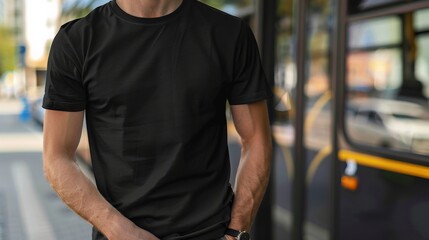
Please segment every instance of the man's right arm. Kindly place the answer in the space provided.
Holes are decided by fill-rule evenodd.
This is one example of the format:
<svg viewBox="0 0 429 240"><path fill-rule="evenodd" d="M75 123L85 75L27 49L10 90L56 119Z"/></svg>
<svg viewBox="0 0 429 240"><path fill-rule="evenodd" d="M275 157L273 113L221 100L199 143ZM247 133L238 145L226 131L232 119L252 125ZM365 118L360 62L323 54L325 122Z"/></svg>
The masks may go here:
<svg viewBox="0 0 429 240"><path fill-rule="evenodd" d="M92 183L81 171L75 160L75 152L79 142L81 134L83 121L83 111L79 112L68 112L62 111L46 110L44 124L44 142L43 146L44 172L48 181L59 196L70 208L87 221L93 225L100 231L110 240L160 240L152 234L140 228L124 216L108 202L104 198Z"/></svg>

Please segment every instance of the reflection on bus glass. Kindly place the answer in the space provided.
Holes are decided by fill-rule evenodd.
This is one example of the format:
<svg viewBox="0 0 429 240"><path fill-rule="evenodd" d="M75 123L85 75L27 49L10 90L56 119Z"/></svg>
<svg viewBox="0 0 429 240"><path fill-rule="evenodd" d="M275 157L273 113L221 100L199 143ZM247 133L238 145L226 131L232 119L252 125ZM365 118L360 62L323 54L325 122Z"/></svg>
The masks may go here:
<svg viewBox="0 0 429 240"><path fill-rule="evenodd" d="M362 143L383 147L387 147L413 151L425 154L429 154L429 112L426 106L411 102L396 100L389 100L377 98L356 98L350 100L348 106L348 128L349 136L355 141ZM420 143L426 142L426 147Z"/></svg>
<svg viewBox="0 0 429 240"><path fill-rule="evenodd" d="M425 97L429 97L429 42L429 35L421 35L417 40L417 49L418 49L416 62L415 65L415 73L416 77L420 83L421 85L422 91ZM429 25L428 28L429 30Z"/></svg>
<svg viewBox="0 0 429 240"><path fill-rule="evenodd" d="M358 22L351 25L349 29L350 40L349 43L349 47L353 49L358 48L363 48L373 46L379 46L397 44L399 45L401 40L401 25L400 18L395 16L388 16L390 17L385 17L363 21ZM389 34L386 34L386 31L389 31Z"/></svg>
<svg viewBox="0 0 429 240"><path fill-rule="evenodd" d="M429 20L428 22L429 14L429 9L423 9L416 12L415 11L414 18L414 26L416 30L420 30L429 28Z"/></svg>
<svg viewBox="0 0 429 240"><path fill-rule="evenodd" d="M429 155L429 47L429 25L427 20L429 9L422 9L415 12L410 12L399 15L394 15L353 22L349 27L347 65L347 102L346 131L350 141L370 146L386 148L425 155ZM388 3L387 1L360 1L359 6L367 6Z"/></svg>
<svg viewBox="0 0 429 240"><path fill-rule="evenodd" d="M403 75L401 60L400 49L393 48L395 49L388 49L373 51L368 51L354 52L349 55L347 61L348 65L347 78L348 87L351 95L362 94L378 91L392 91L400 87L402 80L402 73Z"/></svg>

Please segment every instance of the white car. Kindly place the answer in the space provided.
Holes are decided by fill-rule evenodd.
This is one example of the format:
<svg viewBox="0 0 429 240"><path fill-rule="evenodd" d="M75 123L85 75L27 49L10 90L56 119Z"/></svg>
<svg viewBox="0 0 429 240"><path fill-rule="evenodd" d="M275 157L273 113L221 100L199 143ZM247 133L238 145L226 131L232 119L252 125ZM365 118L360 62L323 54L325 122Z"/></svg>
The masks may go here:
<svg viewBox="0 0 429 240"><path fill-rule="evenodd" d="M45 109L42 108L43 97L40 97L38 98L32 102L30 107L31 109L31 114L34 120L38 123L42 125L43 125L44 117L45 113Z"/></svg>
<svg viewBox="0 0 429 240"><path fill-rule="evenodd" d="M363 98L361 99L353 99L348 102L348 115L346 123L347 131L351 139L361 143L404 150L408 150L422 154L429 154L429 112L428 105L423 105L411 102L396 100L391 100L375 98Z"/></svg>

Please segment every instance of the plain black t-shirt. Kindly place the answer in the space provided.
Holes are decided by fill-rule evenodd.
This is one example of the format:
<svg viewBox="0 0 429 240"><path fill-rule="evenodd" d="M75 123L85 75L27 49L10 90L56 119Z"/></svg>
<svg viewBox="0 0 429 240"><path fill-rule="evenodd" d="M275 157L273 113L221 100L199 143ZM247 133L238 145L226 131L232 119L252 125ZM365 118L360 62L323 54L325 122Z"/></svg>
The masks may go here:
<svg viewBox="0 0 429 240"><path fill-rule="evenodd" d="M72 21L62 26L53 42L49 58L43 108L64 111L85 111L93 168L98 189L105 198L127 218L162 239L174 240L183 239L210 240L222 237L229 222L233 193L229 183L230 166L228 153L225 110L227 100L231 105L250 103L270 98L271 92L262 69L256 41L249 27L239 19L207 6L195 0L184 0L180 7L171 14L157 18L137 18L126 13L113 1L97 8L84 18ZM93 239L105 239L95 228Z"/></svg>

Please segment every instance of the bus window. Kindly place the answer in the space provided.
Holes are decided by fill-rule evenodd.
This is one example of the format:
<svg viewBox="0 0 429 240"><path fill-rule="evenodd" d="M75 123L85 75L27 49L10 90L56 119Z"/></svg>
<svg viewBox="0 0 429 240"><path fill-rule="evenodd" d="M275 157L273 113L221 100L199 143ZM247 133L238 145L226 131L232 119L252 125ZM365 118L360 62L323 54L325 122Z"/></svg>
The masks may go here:
<svg viewBox="0 0 429 240"><path fill-rule="evenodd" d="M429 16L429 9L425 9L415 12L414 17L414 26L417 32L418 31L425 30L429 29L429 20L428 22Z"/></svg>
<svg viewBox="0 0 429 240"><path fill-rule="evenodd" d="M417 86L415 87L418 89L415 96L425 101L429 98L429 47L428 49L429 43L429 34L427 35L423 35L417 38L417 47L418 51L416 61L416 70L415 74L418 82L416 82Z"/></svg>
<svg viewBox="0 0 429 240"><path fill-rule="evenodd" d="M376 147L387 148L424 155L429 155L429 50L429 23L423 19L429 18L429 12L426 8L417 12L371 19L352 23L349 27L347 65L347 108L353 109L354 114L346 114L346 133L350 141L360 144Z"/></svg>
<svg viewBox="0 0 429 240"><path fill-rule="evenodd" d="M353 52L348 55L347 62L348 67L347 78L349 97L353 98L361 96L378 95L393 94L394 90L400 87L402 81L401 77L402 73L401 56L399 48L392 48L390 49L383 49L372 51L359 51Z"/></svg>
<svg viewBox="0 0 429 240"><path fill-rule="evenodd" d="M400 18L393 16L388 16L390 17L385 17L363 21L356 23L351 25L349 29L349 47L353 49L386 45L399 44L401 40L401 27ZM386 30L387 28L390 34L386 34Z"/></svg>

